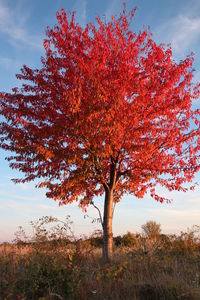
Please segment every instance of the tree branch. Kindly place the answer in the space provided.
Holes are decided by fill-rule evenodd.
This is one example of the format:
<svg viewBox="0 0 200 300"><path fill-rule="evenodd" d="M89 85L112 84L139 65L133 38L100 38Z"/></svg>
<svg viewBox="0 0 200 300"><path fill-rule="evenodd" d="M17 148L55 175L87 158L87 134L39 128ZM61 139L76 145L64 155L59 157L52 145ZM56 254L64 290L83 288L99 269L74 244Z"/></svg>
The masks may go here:
<svg viewBox="0 0 200 300"><path fill-rule="evenodd" d="M103 221L101 213L99 208L95 205L93 201L92 200L90 204L96 209L97 209L97 210L99 214L101 224L103 229L104 229Z"/></svg>

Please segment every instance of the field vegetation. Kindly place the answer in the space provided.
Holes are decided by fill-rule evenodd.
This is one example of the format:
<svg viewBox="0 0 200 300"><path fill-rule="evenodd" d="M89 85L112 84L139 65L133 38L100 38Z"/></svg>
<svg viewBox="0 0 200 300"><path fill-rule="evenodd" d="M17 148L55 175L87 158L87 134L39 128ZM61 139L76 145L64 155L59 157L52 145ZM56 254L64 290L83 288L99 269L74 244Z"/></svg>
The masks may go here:
<svg viewBox="0 0 200 300"><path fill-rule="evenodd" d="M160 225L155 222L150 221L143 225L141 234L129 232L121 236L114 237L114 252L112 261L104 264L101 256L102 240L102 231L96 231L92 236L78 239L73 235L72 224L68 215L64 222L52 217L45 217L35 222L31 222L33 229L33 235L28 237L25 231L21 226L15 234L15 239L12 244L4 243L0 245L0 299L8 300L13 299L38 299L42 300L53 299L111 299L115 300L128 299L151 300L162 299L200 299L200 226L195 226L189 230L178 235L168 235L162 234Z"/></svg>

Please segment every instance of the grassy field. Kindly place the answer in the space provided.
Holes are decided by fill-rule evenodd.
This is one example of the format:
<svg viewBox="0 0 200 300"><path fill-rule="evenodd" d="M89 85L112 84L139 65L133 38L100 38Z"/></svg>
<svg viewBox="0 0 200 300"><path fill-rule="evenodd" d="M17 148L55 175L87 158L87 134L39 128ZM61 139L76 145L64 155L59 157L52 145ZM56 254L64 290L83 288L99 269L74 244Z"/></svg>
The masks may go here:
<svg viewBox="0 0 200 300"><path fill-rule="evenodd" d="M101 257L101 247L102 239L100 235L94 235L88 239L71 241L67 238L47 239L47 233L42 235L34 241L27 243L17 239L14 244L0 244L0 299L42 299L111 299L115 300L122 299L191 299L200 299L200 250L199 227L195 229L182 234L169 236L161 234L154 236L139 234L128 233L123 236L115 237L114 255L111 263L103 264Z"/></svg>

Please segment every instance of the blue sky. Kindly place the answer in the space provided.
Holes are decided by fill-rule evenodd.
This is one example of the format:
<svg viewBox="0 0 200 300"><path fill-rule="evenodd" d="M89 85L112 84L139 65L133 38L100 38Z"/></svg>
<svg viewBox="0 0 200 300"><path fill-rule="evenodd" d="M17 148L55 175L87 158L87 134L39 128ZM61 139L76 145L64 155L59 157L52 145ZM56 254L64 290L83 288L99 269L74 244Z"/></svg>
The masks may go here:
<svg viewBox="0 0 200 300"><path fill-rule="evenodd" d="M63 7L67 11L76 11L76 18L82 26L89 22L94 22L97 15L109 21L112 15L118 15L122 7L122 1L118 0L105 1L81 0L73 1L65 0L37 0L33 1L21 0L0 0L0 82L2 91L8 91L18 84L15 75L23 64L33 67L40 67L40 57L44 55L43 46L43 40L46 26L53 26L56 22L56 12ZM132 0L126 2L128 10L136 6L137 10L131 28L136 31L149 25L156 41L172 45L174 59L178 60L182 59L193 51L195 55L195 81L200 80L200 0L195 0ZM9 169L8 162L4 160L6 153L0 150L0 241L12 240L13 234L20 224L29 230L29 221L34 220L44 215L52 215L59 218L63 218L67 215L71 215L71 219L74 223L74 230L76 235L86 234L88 235L101 226L91 223L90 219L84 219L84 213L75 205L68 205L60 208L53 200L46 199L44 190L39 190L34 187L34 183L14 185L10 179L18 176L17 172ZM114 235L124 233L128 231L139 232L142 224L149 220L154 220L160 223L164 233L178 232L200 222L200 187L193 192L183 193L162 191L163 195L173 199L172 204L160 204L151 199L148 195L143 199L137 199L132 196L125 196L116 208L113 224ZM98 217L96 210L92 208L88 210L88 215L92 217ZM96 199L96 203L103 209L103 199ZM198 181L200 176L196 175Z"/></svg>

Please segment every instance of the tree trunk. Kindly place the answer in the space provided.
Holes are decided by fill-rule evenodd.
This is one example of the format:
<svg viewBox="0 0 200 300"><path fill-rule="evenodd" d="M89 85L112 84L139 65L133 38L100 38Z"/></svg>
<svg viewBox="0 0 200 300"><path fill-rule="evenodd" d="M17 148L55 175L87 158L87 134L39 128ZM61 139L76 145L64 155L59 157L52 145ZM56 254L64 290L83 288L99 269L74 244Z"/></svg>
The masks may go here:
<svg viewBox="0 0 200 300"><path fill-rule="evenodd" d="M112 228L113 208L113 189L106 189L105 194L104 210L103 225L103 260L106 262L110 261L112 259L113 245L113 237Z"/></svg>

